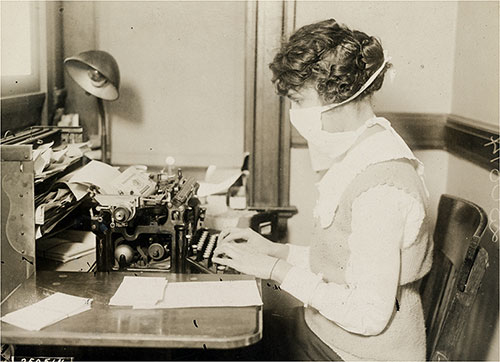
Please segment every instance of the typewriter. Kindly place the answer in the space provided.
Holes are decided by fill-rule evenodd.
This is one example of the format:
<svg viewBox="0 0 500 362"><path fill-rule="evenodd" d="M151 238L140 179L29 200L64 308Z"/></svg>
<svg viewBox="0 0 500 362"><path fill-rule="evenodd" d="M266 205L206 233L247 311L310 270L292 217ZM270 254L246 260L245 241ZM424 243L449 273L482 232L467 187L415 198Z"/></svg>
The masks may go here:
<svg viewBox="0 0 500 362"><path fill-rule="evenodd" d="M213 252L217 245L219 230L204 227L206 208L202 205L197 195L199 185L194 178L184 176L179 168L177 173L169 171L148 175L146 180L138 180L126 177L127 182L132 183L139 192L126 191L116 195L102 194L94 190L90 195L94 205L90 211L90 227L96 236L96 271L167 271L177 273L237 273L233 269L212 263ZM251 217L248 226L273 240L277 239L276 235L278 220L277 212L261 210Z"/></svg>
<svg viewBox="0 0 500 362"><path fill-rule="evenodd" d="M168 271L176 273L235 273L234 270L216 265L211 262L217 241L219 230L203 228L206 210L196 195L198 184L194 178L183 176L181 169L174 175L164 172L148 175L151 191L146 193L110 195L102 194L94 190L90 193L94 204L90 211L90 227L96 236L96 271ZM132 180L137 184L139 180Z"/></svg>
<svg viewBox="0 0 500 362"><path fill-rule="evenodd" d="M203 222L205 211L196 195L198 184L193 177L184 177L180 168L176 175L163 172L149 175L150 182L153 186L151 192L135 194L108 195L92 192L91 197L94 201L94 207L90 210L91 216L91 229L96 235L97 242L96 249L96 271L133 270L169 271L180 273L187 272L186 259L193 236ZM138 183L137 179L132 182Z"/></svg>

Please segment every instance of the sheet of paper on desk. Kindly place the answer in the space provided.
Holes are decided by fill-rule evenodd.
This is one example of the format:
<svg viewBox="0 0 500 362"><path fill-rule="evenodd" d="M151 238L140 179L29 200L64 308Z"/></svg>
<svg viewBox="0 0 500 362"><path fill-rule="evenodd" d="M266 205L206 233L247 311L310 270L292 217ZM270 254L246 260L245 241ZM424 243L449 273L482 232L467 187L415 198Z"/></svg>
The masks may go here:
<svg viewBox="0 0 500 362"><path fill-rule="evenodd" d="M263 304L257 285L256 280L230 280L226 281L183 282L169 283L167 286L164 299L155 306L155 308L178 308L201 307L233 307L256 306Z"/></svg>
<svg viewBox="0 0 500 362"><path fill-rule="evenodd" d="M1 318L2 321L27 330L36 331L53 324L61 320L78 314L90 309L91 305L92 299L79 297L61 293L56 293L36 303L29 306L10 313Z"/></svg>
<svg viewBox="0 0 500 362"><path fill-rule="evenodd" d="M163 277L139 277L125 276L118 289L110 300L109 305L120 306L131 306L135 308L151 308L159 301L163 299L165 288L168 281Z"/></svg>

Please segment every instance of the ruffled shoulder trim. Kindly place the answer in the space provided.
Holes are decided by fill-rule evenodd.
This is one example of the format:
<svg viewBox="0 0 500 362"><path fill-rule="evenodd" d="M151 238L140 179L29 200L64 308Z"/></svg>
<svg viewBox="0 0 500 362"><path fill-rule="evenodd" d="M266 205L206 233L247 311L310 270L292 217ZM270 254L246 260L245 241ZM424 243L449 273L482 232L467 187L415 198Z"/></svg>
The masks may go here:
<svg viewBox="0 0 500 362"><path fill-rule="evenodd" d="M319 195L314 212L314 216L319 219L320 224L322 228L326 228L330 226L336 214L340 200L345 191L355 178L370 166L378 163L395 160L405 159L409 161L415 169L423 182L423 165L414 155L407 145L391 126L388 121L384 119L387 124L382 124L386 129L367 138L361 142L347 154L344 159L330 168L329 170L317 184ZM425 191L428 195L426 188Z"/></svg>

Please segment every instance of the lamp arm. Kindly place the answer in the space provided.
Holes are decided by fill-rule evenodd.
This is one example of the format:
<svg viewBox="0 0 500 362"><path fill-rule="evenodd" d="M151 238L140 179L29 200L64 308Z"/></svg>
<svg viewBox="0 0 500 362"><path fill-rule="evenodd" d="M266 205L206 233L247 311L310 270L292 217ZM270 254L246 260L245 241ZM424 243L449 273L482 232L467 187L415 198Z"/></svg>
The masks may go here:
<svg viewBox="0 0 500 362"><path fill-rule="evenodd" d="M105 112L103 100L100 98L96 97L97 101L100 121L101 131L101 158L102 162L107 163L109 163L108 155L107 132L107 123L106 114Z"/></svg>

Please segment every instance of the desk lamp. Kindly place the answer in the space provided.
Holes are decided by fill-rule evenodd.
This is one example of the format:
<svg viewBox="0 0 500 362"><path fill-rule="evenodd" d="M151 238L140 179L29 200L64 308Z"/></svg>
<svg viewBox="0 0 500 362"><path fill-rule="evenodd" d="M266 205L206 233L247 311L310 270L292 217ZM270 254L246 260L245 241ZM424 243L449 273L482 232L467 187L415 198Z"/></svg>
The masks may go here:
<svg viewBox="0 0 500 362"><path fill-rule="evenodd" d="M66 69L73 80L88 93L96 97L98 106L101 129L101 143L102 161L106 163L110 162L107 146L107 123L103 100L114 101L119 97L119 90L120 76L118 64L114 58L108 53L104 51L94 50L90 50L65 59L64 62Z"/></svg>

